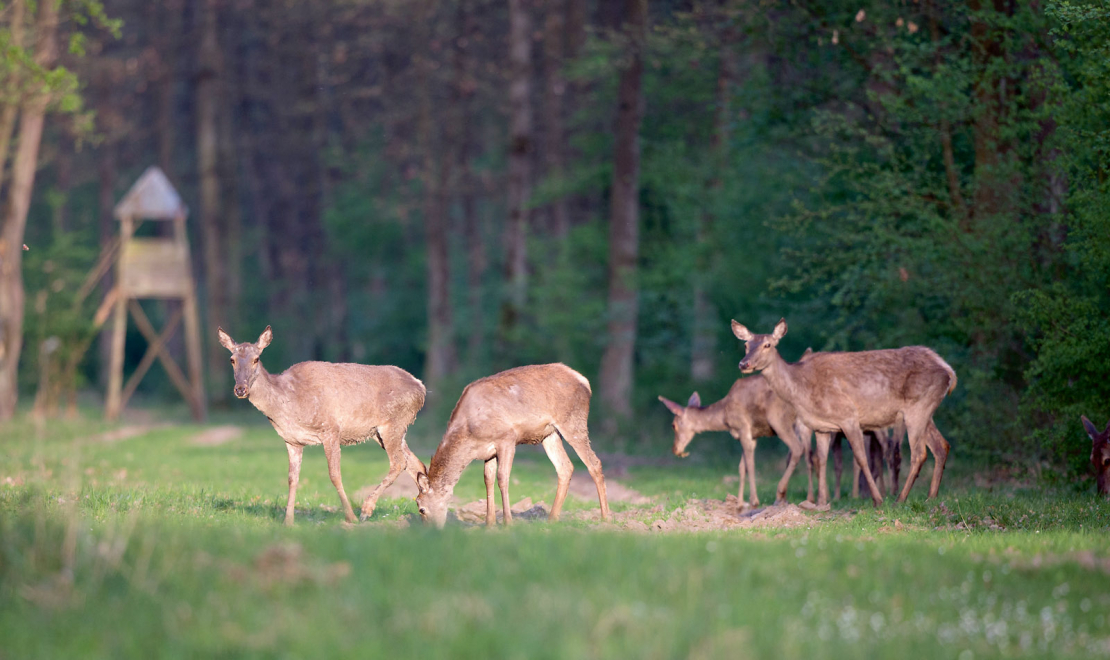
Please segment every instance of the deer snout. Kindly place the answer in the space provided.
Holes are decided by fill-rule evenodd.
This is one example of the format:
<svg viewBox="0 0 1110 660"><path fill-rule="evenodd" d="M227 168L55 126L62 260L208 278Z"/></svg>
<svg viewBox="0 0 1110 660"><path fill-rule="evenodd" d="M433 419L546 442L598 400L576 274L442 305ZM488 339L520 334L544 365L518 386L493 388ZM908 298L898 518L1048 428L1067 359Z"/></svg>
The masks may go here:
<svg viewBox="0 0 1110 660"><path fill-rule="evenodd" d="M247 398L248 394L248 390L247 386L243 385L236 385L234 388L234 393L236 397L242 399Z"/></svg>
<svg viewBox="0 0 1110 660"><path fill-rule="evenodd" d="M752 371L751 365L747 359L739 361L738 368L744 373L748 373Z"/></svg>
<svg viewBox="0 0 1110 660"><path fill-rule="evenodd" d="M689 452L678 448L673 448L673 454L677 457L684 458L690 456Z"/></svg>

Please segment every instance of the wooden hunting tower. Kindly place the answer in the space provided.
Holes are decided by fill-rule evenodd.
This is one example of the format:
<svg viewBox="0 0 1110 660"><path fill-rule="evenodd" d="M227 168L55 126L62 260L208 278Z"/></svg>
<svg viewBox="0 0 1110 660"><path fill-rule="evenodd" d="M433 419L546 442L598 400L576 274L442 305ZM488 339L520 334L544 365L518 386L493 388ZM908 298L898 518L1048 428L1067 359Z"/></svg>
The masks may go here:
<svg viewBox="0 0 1110 660"><path fill-rule="evenodd" d="M205 400L201 371L201 355L195 285L191 270L189 248L185 225L187 207L159 167L149 167L114 209L114 214L121 223L116 285L112 292L114 307L106 412L107 419L115 420L156 358L162 362L171 380L189 404L194 418L201 422L205 417ZM150 345L125 386L123 382L124 352L128 311ZM139 304L140 299L179 300L161 332L157 332ZM183 318L184 325L188 378L166 350L166 344ZM172 236L134 238L135 230L145 219L173 222Z"/></svg>

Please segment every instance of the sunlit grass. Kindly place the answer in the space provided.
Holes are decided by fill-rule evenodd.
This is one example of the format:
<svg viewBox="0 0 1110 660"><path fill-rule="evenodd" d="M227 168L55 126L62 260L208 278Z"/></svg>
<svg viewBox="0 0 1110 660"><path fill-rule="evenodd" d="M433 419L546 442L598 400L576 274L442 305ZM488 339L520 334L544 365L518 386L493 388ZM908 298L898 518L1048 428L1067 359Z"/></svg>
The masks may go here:
<svg viewBox="0 0 1110 660"><path fill-rule="evenodd" d="M1005 484L982 490L956 456L940 499L925 501L921 483L908 503L875 509L863 500L842 499L828 516L807 527L660 535L600 530L585 522L519 524L511 530L451 525L442 534L416 526L344 525L321 451L306 451L295 528L283 528L286 453L270 427L251 423L240 437L212 447L193 442L203 426L170 426L113 442L95 439L104 429L87 423L51 427L38 435L31 425L7 427L0 440L0 657L324 657L347 656L463 657L832 658L1104 657L1110 653L1110 505L1089 493ZM614 478L663 504L661 516L695 498L721 498L735 490L735 456L730 450L664 465L630 466ZM521 448L513 472L512 497L552 501L556 475L540 448ZM385 475L387 457L375 444L343 451L343 473L349 494ZM760 444L760 497L770 503L784 456L775 444ZM375 521L400 521L416 517L413 501L397 497L381 502ZM464 502L484 496L480 463L469 467L456 492ZM800 470L791 482L790 501L805 497L805 474ZM569 510L596 509L596 500L570 499ZM426 461L435 438L413 438Z"/></svg>

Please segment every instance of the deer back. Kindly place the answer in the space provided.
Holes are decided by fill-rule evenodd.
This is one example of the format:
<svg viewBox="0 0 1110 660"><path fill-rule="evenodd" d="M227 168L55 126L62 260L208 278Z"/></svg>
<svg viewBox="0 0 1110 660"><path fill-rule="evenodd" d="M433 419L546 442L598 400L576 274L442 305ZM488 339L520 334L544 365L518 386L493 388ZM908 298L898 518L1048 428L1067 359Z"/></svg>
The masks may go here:
<svg viewBox="0 0 1110 660"><path fill-rule="evenodd" d="M389 424L410 425L423 405L426 394L425 386L409 373L395 366L316 362L297 363L279 376L284 404L272 418L276 425L287 426L295 424L306 429L338 429L341 440L354 441L367 439L379 425Z"/></svg>
<svg viewBox="0 0 1110 660"><path fill-rule="evenodd" d="M571 426L584 425L588 416L591 391L588 380L576 371L560 363L517 367L474 381L466 387L450 417L444 443L453 437L479 442L495 441L509 437L517 437L517 442L537 443L554 431L554 426Z"/></svg>
<svg viewBox="0 0 1110 660"><path fill-rule="evenodd" d="M911 405L937 403L956 386L956 377L951 368L931 349L919 346L857 352L814 354L803 361L788 366L794 387L790 402L809 416L825 419L842 415L845 410L857 411L860 425L866 428L879 428L893 425L899 413Z"/></svg>

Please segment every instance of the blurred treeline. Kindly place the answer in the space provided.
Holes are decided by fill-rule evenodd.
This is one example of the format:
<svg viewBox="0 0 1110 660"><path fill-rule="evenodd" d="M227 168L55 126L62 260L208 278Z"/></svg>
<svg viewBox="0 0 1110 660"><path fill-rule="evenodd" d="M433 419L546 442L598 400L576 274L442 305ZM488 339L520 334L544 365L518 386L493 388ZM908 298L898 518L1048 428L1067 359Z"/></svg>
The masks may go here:
<svg viewBox="0 0 1110 660"><path fill-rule="evenodd" d="M593 381L595 427L623 430L609 439L635 446L643 431L666 423L656 394L716 400L736 377L740 351L727 323L732 317L764 333L782 316L791 324L783 355L792 360L806 347L851 350L927 343L954 365L961 384L940 410L940 425L959 452L1003 462L1081 464L1089 450L1076 422L1081 411L1101 424L1110 413L1110 279L1110 214L1106 178L1110 100L1110 8L1101 0L881 0L588 1L584 0L106 0L104 13L123 22L120 35L71 21L60 29L82 37L82 49L61 55L93 117L91 130L68 113L48 120L26 236L27 336L20 371L25 394L35 391L39 346L47 337L82 334L71 296L98 249L118 232L110 209L147 165L159 164L189 203L195 265L204 304L209 397L217 407L230 396L230 368L213 332L218 324L246 342L271 323L276 337L264 360L272 372L305 358L398 364L426 380L437 410L448 410L466 381L510 366L561 359ZM91 387L103 376L103 359L94 347L79 374ZM144 343L133 334L128 359L136 363Z"/></svg>

